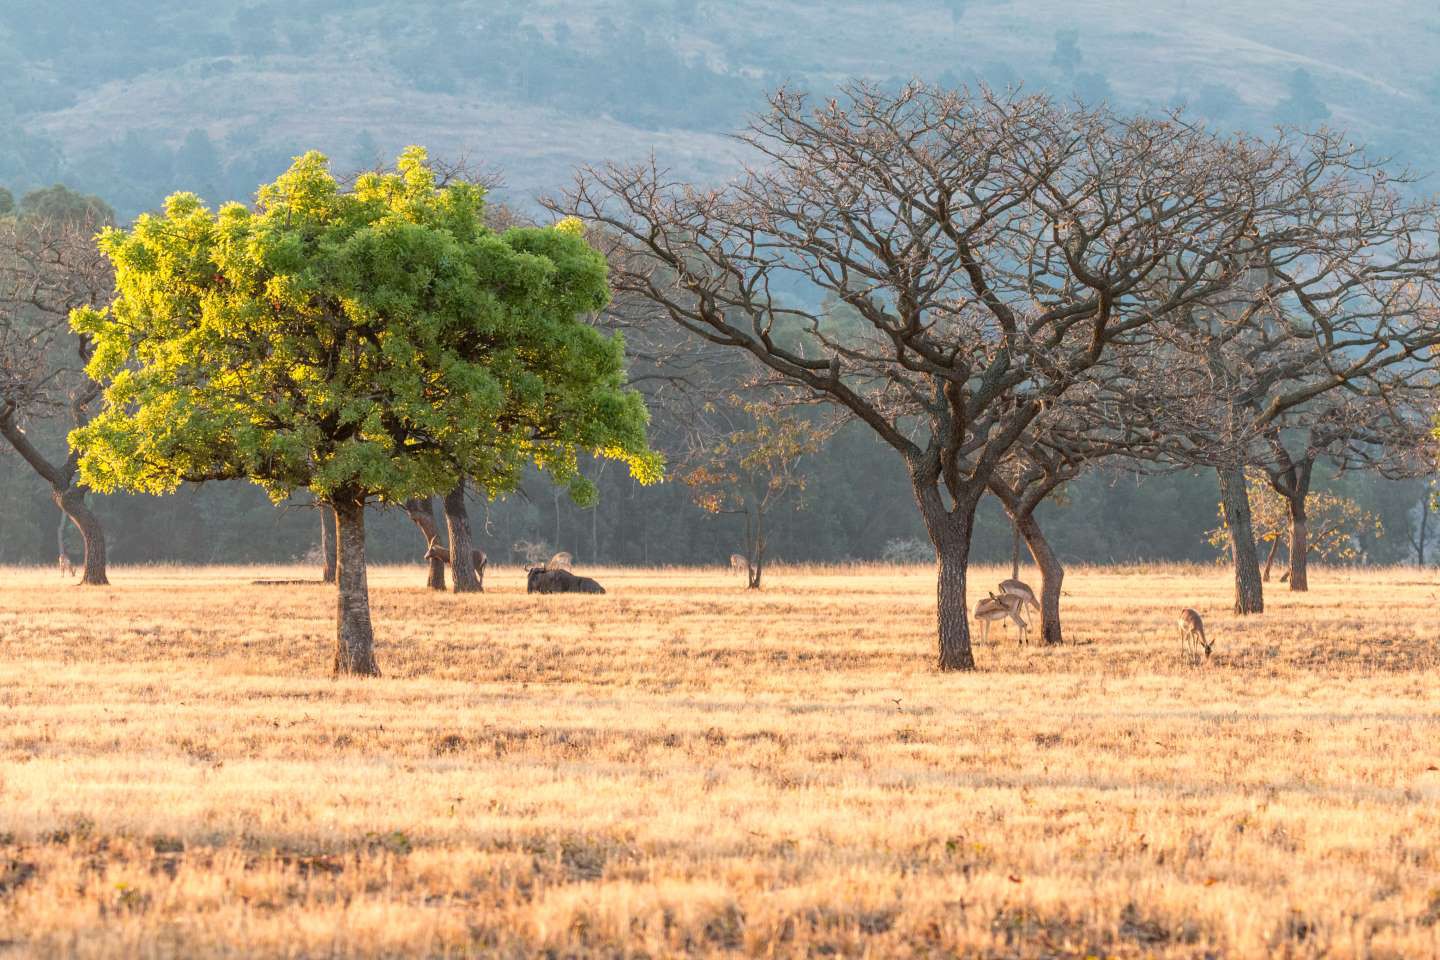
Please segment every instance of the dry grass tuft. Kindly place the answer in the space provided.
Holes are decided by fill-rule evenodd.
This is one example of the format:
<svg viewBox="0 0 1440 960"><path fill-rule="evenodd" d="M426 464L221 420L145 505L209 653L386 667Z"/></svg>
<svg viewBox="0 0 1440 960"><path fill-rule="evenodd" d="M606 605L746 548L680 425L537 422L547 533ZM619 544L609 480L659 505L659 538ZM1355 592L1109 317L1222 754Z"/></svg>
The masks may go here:
<svg viewBox="0 0 1440 960"><path fill-rule="evenodd" d="M974 676L932 671L933 573L918 568L780 569L763 594L743 591L728 571L600 571L608 596L526 596L518 569L492 571L485 595L430 595L419 567L372 574L383 680L328 680L334 596L322 586L258 587L251 579L308 574L287 569L117 569L112 589L75 589L48 571L0 569L0 956L240 957L814 955L1426 957L1440 955L1440 630L1434 616L1440 582L1428 572L1317 570L1308 596L1273 586L1263 618L1231 617L1225 575L1211 568L1076 569L1067 580L1070 646L1021 648L996 629ZM1203 668L1182 661L1173 618L1182 605L1202 611L1217 655Z"/></svg>

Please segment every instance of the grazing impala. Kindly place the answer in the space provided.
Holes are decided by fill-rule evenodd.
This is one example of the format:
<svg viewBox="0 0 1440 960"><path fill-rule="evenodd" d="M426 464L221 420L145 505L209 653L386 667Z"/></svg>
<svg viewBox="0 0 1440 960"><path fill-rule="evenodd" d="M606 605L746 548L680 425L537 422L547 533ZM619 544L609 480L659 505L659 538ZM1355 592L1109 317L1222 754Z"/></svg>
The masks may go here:
<svg viewBox="0 0 1440 960"><path fill-rule="evenodd" d="M1021 644L1027 643L1028 623L1019 615L1025 601L1013 594L991 595L977 602L973 615L982 625L982 642L988 641L988 630L991 622L1008 619L1019 626Z"/></svg>
<svg viewBox="0 0 1440 960"><path fill-rule="evenodd" d="M1207 639L1204 629L1203 620L1200 614L1192 608L1185 608L1179 615L1178 622L1182 654L1197 660L1201 651L1207 660L1211 655L1212 643Z"/></svg>
<svg viewBox="0 0 1440 960"><path fill-rule="evenodd" d="M1041 607L1032 589L1029 585L1018 579L1006 579L999 584L999 589L1002 595L1011 595L1019 597L1024 604L1039 612Z"/></svg>

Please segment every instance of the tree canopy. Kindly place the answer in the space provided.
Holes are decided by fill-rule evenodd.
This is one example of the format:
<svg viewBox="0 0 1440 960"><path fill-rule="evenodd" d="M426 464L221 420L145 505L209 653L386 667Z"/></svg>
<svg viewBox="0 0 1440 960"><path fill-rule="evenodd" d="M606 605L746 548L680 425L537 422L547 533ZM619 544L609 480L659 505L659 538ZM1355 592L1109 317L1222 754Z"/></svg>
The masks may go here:
<svg viewBox="0 0 1440 960"><path fill-rule="evenodd" d="M475 477L492 493L512 487L527 462L546 470L582 504L595 495L576 465L581 451L625 462L641 482L657 479L661 465L646 443L647 412L638 394L626 388L622 339L603 335L583 319L608 301L605 259L585 243L577 222L493 232L484 222L484 189L464 181L438 186L423 149L404 151L394 171L363 174L348 191L331 175L325 156L308 152L273 183L260 188L254 209L233 202L211 212L191 193L171 195L161 214L141 216L130 230L108 228L98 242L116 268L117 297L107 308L77 310L72 326L95 342L88 373L105 386L101 413L72 435L85 483L96 490L172 491L185 481L249 478L277 501L302 488L335 507L341 523L341 564L346 564L344 525L371 499L394 503L451 490L464 477ZM363 572L363 531L357 556Z"/></svg>
<svg viewBox="0 0 1440 960"><path fill-rule="evenodd" d="M96 341L90 375L107 384L104 412L75 436L86 482L94 488L169 492L185 481L248 478L279 500L303 486L324 498L359 489L387 502L442 492L464 475L481 477L491 491L505 488L528 459L547 469L584 502L593 492L574 467L579 449L625 460L643 480L657 477L658 463L645 446L646 413L638 395L623 388L623 340L606 337L576 318L606 303L606 264L570 224L494 233L483 225L483 190L463 183L437 189L422 150L411 148L391 174L367 174L344 193L318 152L304 155L274 183L261 189L256 211L232 202L213 214L191 194L172 195L160 216L142 216L131 230L107 229L99 243L117 267L118 298L107 309L77 311L73 326Z"/></svg>

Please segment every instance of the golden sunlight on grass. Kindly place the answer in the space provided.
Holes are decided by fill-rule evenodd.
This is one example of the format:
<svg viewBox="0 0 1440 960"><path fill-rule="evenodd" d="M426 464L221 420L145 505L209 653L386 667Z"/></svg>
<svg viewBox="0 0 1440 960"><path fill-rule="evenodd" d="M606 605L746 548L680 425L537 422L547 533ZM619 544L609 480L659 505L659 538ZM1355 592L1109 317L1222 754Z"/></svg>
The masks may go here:
<svg viewBox="0 0 1440 960"><path fill-rule="evenodd" d="M1022 648L997 627L972 676L933 671L933 572L916 568L780 569L760 595L718 571L598 571L608 596L525 596L521 570L492 570L483 596L430 595L419 567L371 573L382 680L329 680L334 594L322 587L251 585L253 577L308 575L284 569L115 569L111 589L74 589L49 571L0 570L0 956L173 957L835 955L1428 957L1440 955L1440 581L1429 572L1316 570L1308 596L1272 584L1264 617L1232 618L1225 572L1201 567L1072 570L1067 582L1067 647ZM1174 614L1188 604L1204 613L1217 656L1202 668L1181 661ZM971 580L986 586L1005 574L984 569Z"/></svg>

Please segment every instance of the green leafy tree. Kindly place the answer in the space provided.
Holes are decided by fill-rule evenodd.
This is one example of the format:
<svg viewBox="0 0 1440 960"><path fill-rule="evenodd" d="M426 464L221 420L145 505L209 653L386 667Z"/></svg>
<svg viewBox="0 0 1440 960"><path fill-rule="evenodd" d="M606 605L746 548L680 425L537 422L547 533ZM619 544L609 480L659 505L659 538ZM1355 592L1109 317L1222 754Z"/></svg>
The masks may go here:
<svg viewBox="0 0 1440 960"><path fill-rule="evenodd" d="M493 493L513 488L524 464L533 463L567 486L576 502L591 502L596 492L576 467L580 451L625 462L642 483L658 479L660 459L647 448L645 404L624 386L623 345L584 322L608 300L605 260L585 242L578 222L494 232L484 224L484 189L462 181L439 187L422 149L405 150L394 171L363 174L348 191L338 184L321 153L304 154L275 182L260 188L255 210L233 202L212 213L192 193L170 196L161 214L141 216L130 230L107 229L98 242L115 266L117 297L107 308L76 311L71 324L96 345L87 372L105 388L101 413L71 436L85 481L94 489L166 493L185 482L243 478L260 485L277 503L301 488L336 511L338 533L336 673L377 674L366 577L364 511L368 502L398 503L455 489L462 476L475 478Z"/></svg>

